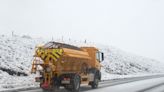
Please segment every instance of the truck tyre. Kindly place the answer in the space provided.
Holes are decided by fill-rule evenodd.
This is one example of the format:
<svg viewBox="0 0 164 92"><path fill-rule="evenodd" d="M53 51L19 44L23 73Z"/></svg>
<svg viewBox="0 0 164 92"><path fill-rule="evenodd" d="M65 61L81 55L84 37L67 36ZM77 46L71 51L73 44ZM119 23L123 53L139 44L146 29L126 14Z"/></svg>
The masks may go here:
<svg viewBox="0 0 164 92"><path fill-rule="evenodd" d="M71 85L70 83L71 87L66 87L65 85L65 89L70 92L79 92L80 88L80 85L81 81L80 83L81 79L80 81L80 76L75 74L75 76L74 74L71 81Z"/></svg>
<svg viewBox="0 0 164 92"><path fill-rule="evenodd" d="M99 81L99 77L96 73L94 80L91 84L92 89L94 89L98 88Z"/></svg>
<svg viewBox="0 0 164 92"><path fill-rule="evenodd" d="M76 74L75 74L73 78L72 86L73 88L72 87L72 92L79 92L80 88L80 76Z"/></svg>
<svg viewBox="0 0 164 92"><path fill-rule="evenodd" d="M97 76L91 84L92 89L94 89L98 88L98 86L99 80Z"/></svg>

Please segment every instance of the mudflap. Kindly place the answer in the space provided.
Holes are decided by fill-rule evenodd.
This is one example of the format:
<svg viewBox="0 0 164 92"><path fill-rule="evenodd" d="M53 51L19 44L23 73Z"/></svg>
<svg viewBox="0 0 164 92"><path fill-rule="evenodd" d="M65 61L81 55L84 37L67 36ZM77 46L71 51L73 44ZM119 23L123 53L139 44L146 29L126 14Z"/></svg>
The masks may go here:
<svg viewBox="0 0 164 92"><path fill-rule="evenodd" d="M50 83L46 82L46 81L40 85L41 88L45 90L58 90L60 86L60 81L58 77L54 77L52 78Z"/></svg>
<svg viewBox="0 0 164 92"><path fill-rule="evenodd" d="M48 82L44 82L41 86L41 88L46 90L50 89L50 86Z"/></svg>

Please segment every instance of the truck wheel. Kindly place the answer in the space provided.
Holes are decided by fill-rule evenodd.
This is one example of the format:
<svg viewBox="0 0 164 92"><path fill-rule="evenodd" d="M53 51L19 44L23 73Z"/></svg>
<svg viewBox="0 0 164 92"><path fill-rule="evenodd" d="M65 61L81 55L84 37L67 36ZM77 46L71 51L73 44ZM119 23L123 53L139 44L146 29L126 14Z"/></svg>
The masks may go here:
<svg viewBox="0 0 164 92"><path fill-rule="evenodd" d="M75 75L77 74L73 75L75 77L72 77L72 80L70 85L72 86L70 87L65 87L66 90L70 92L79 92L80 88L80 80L81 82L79 75Z"/></svg>
<svg viewBox="0 0 164 92"><path fill-rule="evenodd" d="M99 81L99 77L96 73L95 75L93 83L92 81L91 84L92 89L94 89L98 88Z"/></svg>
<svg viewBox="0 0 164 92"><path fill-rule="evenodd" d="M74 76L73 88L73 92L79 92L80 86L80 81L81 81L79 76L77 75Z"/></svg>

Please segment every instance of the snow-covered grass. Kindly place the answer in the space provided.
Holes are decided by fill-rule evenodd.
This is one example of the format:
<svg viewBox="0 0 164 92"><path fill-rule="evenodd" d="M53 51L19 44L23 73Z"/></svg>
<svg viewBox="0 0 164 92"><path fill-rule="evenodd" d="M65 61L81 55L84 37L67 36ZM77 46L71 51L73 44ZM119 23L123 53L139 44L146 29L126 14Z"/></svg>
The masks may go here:
<svg viewBox="0 0 164 92"><path fill-rule="evenodd" d="M40 86L36 83L35 83L34 79L34 75L26 76L19 76L19 77L15 75L16 76L12 76L5 72L2 72L1 70L0 79L0 92L1 90L16 89L21 89L19 88L23 89L22 88L24 89L25 88L33 87L37 87Z"/></svg>
<svg viewBox="0 0 164 92"><path fill-rule="evenodd" d="M163 75L164 73L160 72L162 73L148 73L150 72L144 73L137 73L133 74L123 75L113 74L105 72L105 70L103 67L101 71L102 72L102 76L103 75L101 80L103 81L107 80L120 79L128 78L139 77L152 76L159 75Z"/></svg>
<svg viewBox="0 0 164 92"><path fill-rule="evenodd" d="M38 86L34 81L34 75L30 74L31 65L33 57L35 46L40 43L45 43L47 40L44 39L32 38L29 36L15 36L11 37L3 35L0 35L0 90L10 89L21 88L34 87ZM62 42L70 44L77 46L94 46L100 49L105 54L105 58L104 62L102 62L103 67L101 71L102 71L102 79L108 79L123 78L128 77L143 76L153 74L163 73L164 68L164 64L162 62L147 58L129 53L126 52L111 46L107 46L98 44L90 43L86 43L78 41L68 40L63 41L59 40L55 40L55 41Z"/></svg>
<svg viewBox="0 0 164 92"><path fill-rule="evenodd" d="M135 74L140 73L159 73L163 72L164 68L164 64L163 62L157 61L153 59L145 58L146 57L136 55L129 53L126 52L111 46L107 47L102 49L105 54L105 58L106 58L104 62L102 62L102 63L104 67L106 72L114 74L123 75Z"/></svg>
<svg viewBox="0 0 164 92"><path fill-rule="evenodd" d="M33 39L26 36L19 37L19 36L10 37L2 35L0 37L0 89L6 89L13 88L18 87L16 88L25 87L31 87L36 86L36 83L34 81L34 77L31 75L29 75L30 71L31 64L33 56L34 49L36 44L41 43L43 43L44 42L40 39Z"/></svg>
<svg viewBox="0 0 164 92"><path fill-rule="evenodd" d="M32 60L33 54L34 49L36 44L40 42L39 39L33 39L21 37L17 36L13 37L0 36L0 62L1 60L0 64L1 64L0 68L10 69L14 71L21 72L29 72L29 67L31 66L30 61Z"/></svg>

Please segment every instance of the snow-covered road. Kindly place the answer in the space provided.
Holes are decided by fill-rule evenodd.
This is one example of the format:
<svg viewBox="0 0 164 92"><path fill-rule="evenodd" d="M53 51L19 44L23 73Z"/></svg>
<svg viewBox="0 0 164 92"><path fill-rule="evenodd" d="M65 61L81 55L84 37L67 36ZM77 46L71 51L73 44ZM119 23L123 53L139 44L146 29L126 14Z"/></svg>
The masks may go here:
<svg viewBox="0 0 164 92"><path fill-rule="evenodd" d="M160 77L162 78L156 78L144 80L138 81L127 83L122 84L118 85L110 86L106 87L108 86L105 86L109 84L100 85L102 86L100 88L95 90L89 90L84 92L110 92L108 91L113 92L164 92L164 77Z"/></svg>
<svg viewBox="0 0 164 92"><path fill-rule="evenodd" d="M92 89L86 85L83 85L81 88L80 92L164 92L164 75L160 76L158 76L144 77L132 78L124 79L120 79L107 81L101 82L98 89ZM17 92L42 92L41 89L35 89L35 90L19 91ZM68 92L62 88L61 89L59 92Z"/></svg>

